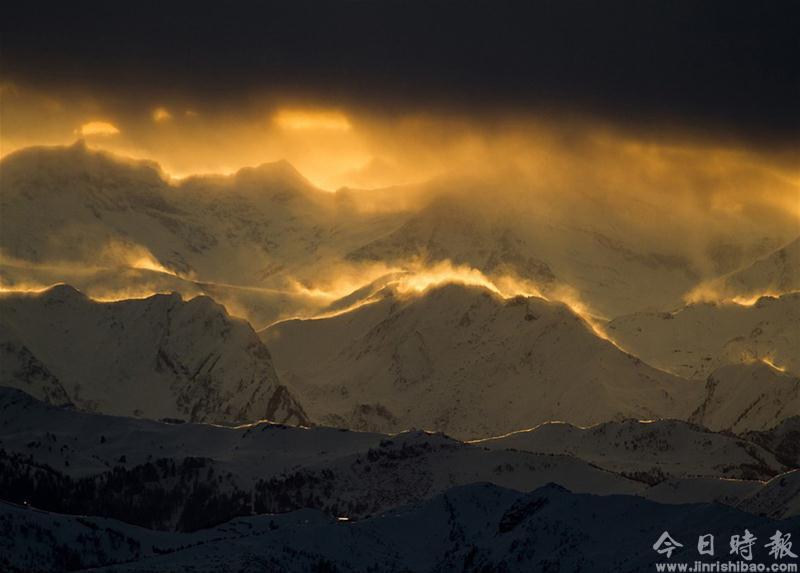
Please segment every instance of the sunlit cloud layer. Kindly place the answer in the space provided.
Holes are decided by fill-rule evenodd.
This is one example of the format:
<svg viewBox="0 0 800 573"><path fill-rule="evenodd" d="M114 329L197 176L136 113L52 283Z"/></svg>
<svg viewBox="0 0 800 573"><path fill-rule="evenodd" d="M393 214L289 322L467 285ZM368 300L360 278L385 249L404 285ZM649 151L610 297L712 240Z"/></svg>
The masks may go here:
<svg viewBox="0 0 800 573"><path fill-rule="evenodd" d="M76 92L44 93L8 82L4 84L0 144L3 154L34 144L70 144L80 136L90 145L133 157L157 161L166 173L179 179L197 173L235 173L239 168L286 159L313 183L328 191L343 187L367 188L405 186L396 193L409 193L409 185L440 180L484 181L483 187L509 200L520 193L558 194L566 190L629 201L672 201L678 219L689 213L719 213L729 217L767 217L776 212L792 217L800 216L800 151L788 149L759 149L726 140L666 130L658 135L629 131L591 117L542 117L519 114L492 117L395 112L382 115L356 108L344 109L306 102L299 104L257 99L241 109L203 107L199 101L142 102L140 108L119 107L92 94Z"/></svg>

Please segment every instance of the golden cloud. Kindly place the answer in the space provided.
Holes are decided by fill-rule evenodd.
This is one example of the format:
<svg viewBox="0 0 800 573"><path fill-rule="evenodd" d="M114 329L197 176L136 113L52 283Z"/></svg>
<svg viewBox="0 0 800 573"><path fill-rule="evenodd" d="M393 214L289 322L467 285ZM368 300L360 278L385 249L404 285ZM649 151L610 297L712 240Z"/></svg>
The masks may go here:
<svg viewBox="0 0 800 573"><path fill-rule="evenodd" d="M91 121L81 125L77 132L82 136L108 136L120 134L120 130L112 123L105 121Z"/></svg>
<svg viewBox="0 0 800 573"><path fill-rule="evenodd" d="M158 123L166 121L171 120L173 116L166 108L162 107L158 107L153 110L152 115L153 120Z"/></svg>
<svg viewBox="0 0 800 573"><path fill-rule="evenodd" d="M282 129L297 130L318 130L349 131L352 129L352 125L348 117L339 111L306 109L280 109L272 118L274 123Z"/></svg>

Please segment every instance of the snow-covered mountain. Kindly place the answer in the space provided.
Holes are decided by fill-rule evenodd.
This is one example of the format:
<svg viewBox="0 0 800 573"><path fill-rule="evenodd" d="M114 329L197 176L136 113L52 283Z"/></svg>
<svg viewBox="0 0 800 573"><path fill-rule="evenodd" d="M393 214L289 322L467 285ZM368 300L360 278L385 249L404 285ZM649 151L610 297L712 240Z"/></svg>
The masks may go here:
<svg viewBox="0 0 800 573"><path fill-rule="evenodd" d="M313 421L350 428L390 432L414 427L442 431L458 437L477 438L497 435L551 420L563 420L583 425L619 418L685 417L702 387L657 370L598 336L588 324L565 305L534 297L503 298L481 287L451 284L430 289L417 296L388 288L357 309L327 318L283 321L259 332L271 350L281 377L295 389Z"/></svg>
<svg viewBox="0 0 800 573"><path fill-rule="evenodd" d="M477 206L473 206L448 196L437 199L388 235L377 239L347 254L351 260L385 262L399 264L414 260L421 260L432 264L447 261L456 265L465 265L479 270L488 275L499 275L508 274L530 280L546 293L554 284L557 279L548 265L531 254L536 251L509 227L501 222L488 220Z"/></svg>
<svg viewBox="0 0 800 573"><path fill-rule="evenodd" d="M623 348L650 364L688 378L703 380L722 365L764 360L797 375L800 371L800 293L791 293L776 297L762 297L751 305L728 303L698 303L690 304L674 312L654 313L637 313L612 320L607 326L607 334Z"/></svg>
<svg viewBox="0 0 800 573"><path fill-rule="evenodd" d="M102 566L101 571L245 573L269 570L292 572L319 571L496 571L523 572L555 569L568 570L635 572L653 569L656 562L678 562L692 564L699 556L694 548L698 537L712 531L720 543L746 528L765 540L778 529L792 532L800 525L798 519L777 521L715 504L665 505L628 496L599 496L572 493L553 484L524 494L485 483L453 488L427 501L359 522L341 521L307 510L287 514L240 518L215 528L191 533L153 532L112 520L47 513L9 504L0 504L0 558L7 571L33 573ZM682 545L668 559L652 548L665 529ZM757 546L755 555L766 555L767 549Z"/></svg>
<svg viewBox="0 0 800 573"><path fill-rule="evenodd" d="M78 143L70 147L30 148L5 156L2 161L4 183L1 197L5 224L1 237L3 253L14 258L35 262L77 261L102 258L102 251L109 243L125 247L146 249L158 263L175 272L193 274L207 281L251 284L271 263L270 252L293 244L294 254L314 249L315 235L314 228L323 218L332 202L330 195L315 189L285 161L243 170L229 177L195 177L176 183L167 181L156 164L132 161L89 149Z"/></svg>
<svg viewBox="0 0 800 573"><path fill-rule="evenodd" d="M672 478L721 477L743 480L764 480L782 472L785 468L770 451L732 435L716 433L696 425L676 420L639 421L626 420L621 422L609 422L586 428L555 422L543 424L530 430L515 432L504 436L473 442L484 447L521 450L531 452L572 455L608 470L652 483Z"/></svg>
<svg viewBox="0 0 800 573"><path fill-rule="evenodd" d="M167 180L156 163L130 160L91 150L79 143L69 147L27 148L0 159L3 173L0 207L5 219L0 234L0 282L20 286L70 282L88 294L178 291L185 295L207 294L260 327L280 317L312 314L331 302L308 296L342 278L354 289L378 276L368 270L375 265L403 269L411 262L464 264L494 276L509 275L537 285L540 291L558 298L578 298L598 316L610 317L643 310L675 308L686 292L719 273L704 271L687 246L669 243L641 223L641 218L663 220L672 215L663 204L617 198L604 200L593 195L527 192L520 182L497 183L446 180L399 189L329 193L316 188L284 160L244 169L227 176L195 176L182 180ZM731 221L732 231L719 239L739 265L751 261L784 237L783 230L751 237ZM130 273L130 269L158 271L168 277ZM128 274L123 279L113 279L121 270Z"/></svg>
<svg viewBox="0 0 800 573"><path fill-rule="evenodd" d="M168 180L155 163L129 160L89 149L78 143L69 147L33 147L7 155L0 160L3 176L0 204L3 220L0 236L0 282L9 288L68 282L95 296L124 298L127 293L180 292L186 296L205 293L261 326L281 317L316 311L330 300L315 300L293 287L315 276L326 261L339 259L346 252L372 239L396 213L371 214L358 211L335 195L315 188L284 160L244 169L230 176L198 176L179 181Z"/></svg>
<svg viewBox="0 0 800 573"><path fill-rule="evenodd" d="M290 391L278 381L269 352L246 321L231 318L222 307L205 296L184 301L176 294L106 303L95 302L70 286L60 285L40 293L6 293L0 296L0 326L5 360L0 368L3 382L30 392L35 396L57 403L68 401L83 409L121 415L155 418L177 418L218 423L255 420L265 418L281 422L306 423L308 419Z"/></svg>
<svg viewBox="0 0 800 573"><path fill-rule="evenodd" d="M690 417L692 421L715 430L729 430L737 433L768 430L785 419L800 416L800 378L792 374L787 374L763 362L753 362L745 364L733 364L720 367L708 377L704 399Z"/></svg>
<svg viewBox="0 0 800 573"><path fill-rule="evenodd" d="M570 298L579 298L597 314L608 316L649 308L668 308L680 302L682 294L697 282L699 275L689 260L681 255L644 250L636 241L627 241L599 224L579 224L566 218L564 213L553 212L553 206L537 202L514 206L505 205L502 199L496 204L452 193L442 193L400 225L374 240L348 253L348 259L356 261L385 261L401 266L409 260L420 260L432 263L446 261L475 268L492 277L508 276L532 283L540 292L559 298L569 292Z"/></svg>

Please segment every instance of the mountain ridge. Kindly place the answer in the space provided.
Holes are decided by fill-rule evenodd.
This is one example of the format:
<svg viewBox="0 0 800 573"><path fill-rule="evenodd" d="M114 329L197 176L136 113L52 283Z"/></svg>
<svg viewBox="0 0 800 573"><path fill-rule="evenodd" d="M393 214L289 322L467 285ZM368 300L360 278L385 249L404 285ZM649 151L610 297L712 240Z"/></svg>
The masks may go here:
<svg viewBox="0 0 800 573"><path fill-rule="evenodd" d="M223 307L206 296L185 301L176 293L114 302L95 302L68 285L58 285L39 293L4 293L0 298L0 328L5 335L17 340L53 374L72 402L81 408L111 413L160 418L167 417L230 423L268 417L284 422L309 423L302 408L279 381L272 366L271 356L248 323L229 316ZM29 390L23 380L16 383ZM43 390L38 392L39 397L48 394Z"/></svg>
<svg viewBox="0 0 800 573"><path fill-rule="evenodd" d="M335 425L391 431L395 428L422 427L444 431L460 437L482 437L496 435L556 418L587 424L615 417L682 417L684 406L701 387L652 368L600 338L591 326L564 304L533 297L503 298L482 287L447 283L415 295L391 294L342 314L317 319L281 321L259 332L272 350L280 374L295 387L314 419ZM360 427L361 411L369 416ZM582 365L576 365L576 355L581 355ZM579 410L591 402L591 411Z"/></svg>

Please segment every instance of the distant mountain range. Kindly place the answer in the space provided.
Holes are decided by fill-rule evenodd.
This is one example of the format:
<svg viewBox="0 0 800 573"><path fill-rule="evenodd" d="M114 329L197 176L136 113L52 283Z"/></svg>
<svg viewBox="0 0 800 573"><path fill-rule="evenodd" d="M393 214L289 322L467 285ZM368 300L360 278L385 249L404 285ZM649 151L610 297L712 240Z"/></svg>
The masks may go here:
<svg viewBox="0 0 800 573"><path fill-rule="evenodd" d="M185 302L176 294L113 302L96 302L66 284L37 293L6 293L0 296L0 381L54 404L71 404L84 410L119 415L233 424L264 419L291 424L320 424L389 434L414 428L439 431L463 439L488 438L557 419L581 426L615 420L672 418L687 419L716 430L760 431L800 412L800 378L762 362L721 351L709 361L690 345L713 345L714 337L679 329L691 307L672 320L656 315L640 317L668 326L676 339L708 374L705 380L688 380L650 366L637 355L647 353L646 346L636 346L637 356L622 351L566 305L534 297L504 298L482 286L450 283L417 292L405 291L401 274L356 297L351 308L318 318L281 321L257 333L243 320L230 317L222 307L203 295ZM793 368L794 305L788 295L768 304L724 309L721 332L740 348L748 344L747 332L754 327L769 355ZM711 314L702 324L715 329L716 306L700 305ZM636 331L635 322L614 322L608 328L616 337L621 324ZM676 360L674 352L649 357L652 361ZM645 334L631 339L634 345L647 344ZM680 364L667 362L668 369L682 373Z"/></svg>
<svg viewBox="0 0 800 573"><path fill-rule="evenodd" d="M632 312L673 309L697 284L753 263L787 240L784 230L759 235L733 226L728 236L714 238L696 261L697 250L645 237L635 212L638 208L654 219L671 217L667 205L628 204L619 212L577 193L590 206L565 211L561 203L570 199L545 194L533 201L520 201L519 190L486 188L454 180L400 188L329 193L315 188L288 163L281 161L243 169L230 176L197 176L169 182L154 163L119 158L78 144L68 147L23 149L2 158L3 184L0 201L5 223L0 231L0 281L7 285L70 283L92 295L121 298L130 293L177 291L187 295L208 294L260 328L279 318L318 311L333 299L313 295L342 288L341 281L355 289L377 276L380 270L403 270L412 263L425 265L445 261L477 269L496 279L508 276L528 282L552 298L577 298L595 314L609 318ZM794 249L791 245L769 257L768 283L793 289ZM406 192L412 201L399 200Z"/></svg>

